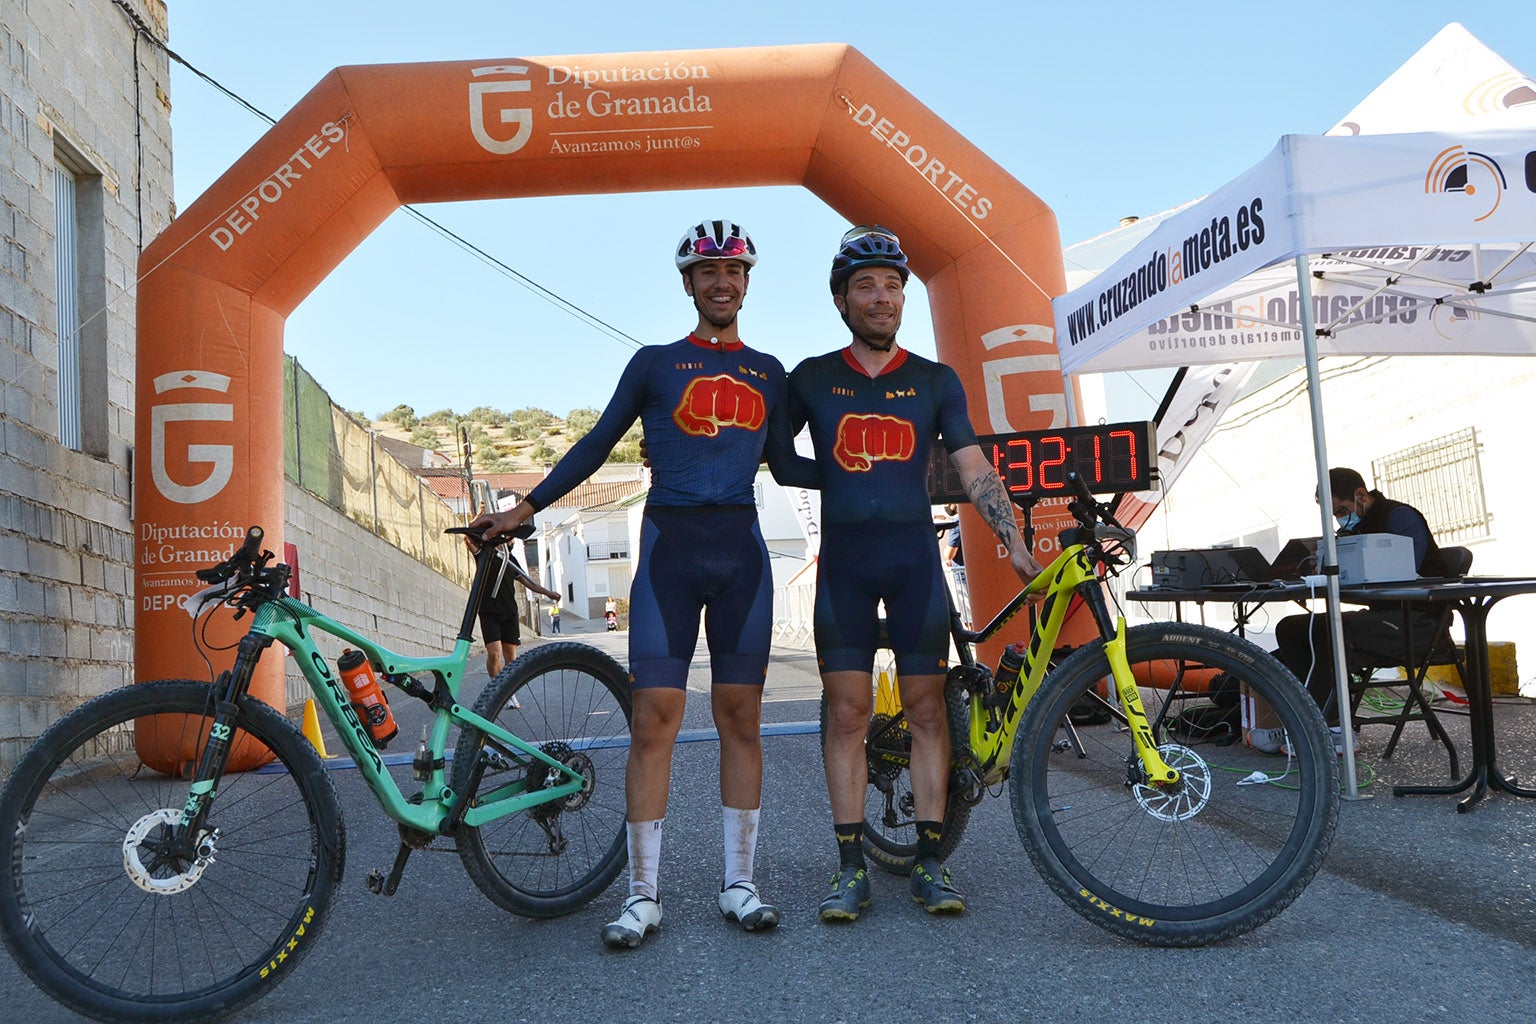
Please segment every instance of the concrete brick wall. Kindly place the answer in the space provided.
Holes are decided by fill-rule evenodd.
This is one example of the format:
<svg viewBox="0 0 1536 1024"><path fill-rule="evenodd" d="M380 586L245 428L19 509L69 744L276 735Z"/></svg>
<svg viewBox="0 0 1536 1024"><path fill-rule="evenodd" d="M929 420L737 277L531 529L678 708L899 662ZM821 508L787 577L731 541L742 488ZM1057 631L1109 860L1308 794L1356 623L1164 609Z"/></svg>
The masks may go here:
<svg viewBox="0 0 1536 1024"><path fill-rule="evenodd" d="M0 776L44 727L83 700L128 681L132 654L130 455L134 435L133 382L135 374L134 294L139 251L173 219L168 57L139 30L165 38L166 10L161 0L128 0L141 25L108 0L6 0L0 4ZM59 429L54 167L62 158L79 176L76 195L81 271L79 301L82 444L79 451L59 443Z"/></svg>
<svg viewBox="0 0 1536 1024"><path fill-rule="evenodd" d="M300 488L289 484L285 494L286 542L297 545L302 599L312 607L402 655L420 657L447 652L454 642L467 598L467 589L435 572ZM300 707L309 690L298 670L290 664L287 677L287 694L290 711ZM323 648L332 655L339 653L338 641Z"/></svg>
<svg viewBox="0 0 1536 1024"><path fill-rule="evenodd" d="M138 23L109 0L0 0L0 780L46 726L88 698L132 681L132 562L135 547L129 497L136 366L134 294L139 253L173 218L168 58L140 29L164 40L167 14L162 0L128 0ZM459 624L467 592L295 487L288 488L286 538L299 547L304 598L321 610L408 656L447 650ZM54 166L61 157L81 178L76 190L79 248L89 255L79 287L82 389L86 391L81 451L59 443ZM289 701L300 704L305 692L296 671L289 678Z"/></svg>

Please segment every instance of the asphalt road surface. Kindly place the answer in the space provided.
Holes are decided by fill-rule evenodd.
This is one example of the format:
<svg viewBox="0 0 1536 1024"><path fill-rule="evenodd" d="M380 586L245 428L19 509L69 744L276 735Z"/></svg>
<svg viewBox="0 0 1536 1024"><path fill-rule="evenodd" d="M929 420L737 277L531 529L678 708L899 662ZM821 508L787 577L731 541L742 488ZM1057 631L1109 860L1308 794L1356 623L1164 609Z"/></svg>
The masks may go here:
<svg viewBox="0 0 1536 1024"><path fill-rule="evenodd" d="M875 905L855 924L821 924L815 910L836 860L815 729L819 688L809 653L778 650L766 689L765 722L800 724L765 740L765 794L757 876L765 895L785 912L778 930L748 935L721 919L715 902L722 866L716 744L706 738L678 746L661 868L665 925L637 951L609 952L597 934L621 902L625 875L592 905L562 919L531 922L501 911L478 894L452 852L415 853L395 897L371 896L362 884L369 868L389 869L398 835L353 771L335 773L349 831L344 887L315 951L284 984L230 1020L278 1024L366 1019L371 1024L604 1021L1050 1021L1054 1024L1274 1020L1298 1022L1530 1022L1536 1015L1536 801L1493 795L1468 814L1456 814L1452 797L1391 798L1391 782L1446 781L1446 758L1416 723L1390 762L1379 757L1390 730L1375 726L1361 732L1361 760L1373 799L1345 804L1325 867L1294 905L1264 927L1219 946L1188 950L1141 947L1102 931L1067 909L1036 875L1015 832L1006 793L981 804L949 865L970 903L964 916L932 919L908 900L905 880L875 870ZM80 1019L36 990L8 958L0 957L0 1001L5 1021L43 1024ZM1536 775L1536 707L1512 701L1497 712L1502 765ZM686 729L708 730L707 666L695 661ZM566 636L592 642L624 659L625 633ZM483 667L465 686L469 703L484 681ZM1451 723L1467 759L1464 719Z"/></svg>

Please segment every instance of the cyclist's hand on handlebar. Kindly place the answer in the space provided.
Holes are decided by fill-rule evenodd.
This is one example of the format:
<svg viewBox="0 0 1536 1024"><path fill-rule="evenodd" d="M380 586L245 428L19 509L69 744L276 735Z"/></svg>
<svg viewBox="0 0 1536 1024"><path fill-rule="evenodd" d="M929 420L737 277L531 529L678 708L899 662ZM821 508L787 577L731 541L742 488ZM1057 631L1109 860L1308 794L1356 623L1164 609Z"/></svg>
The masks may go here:
<svg viewBox="0 0 1536 1024"><path fill-rule="evenodd" d="M482 514L469 524L469 529L478 532L466 535L474 547L478 547L477 540L490 540L501 535L513 532L533 515L533 509L524 501L509 511Z"/></svg>

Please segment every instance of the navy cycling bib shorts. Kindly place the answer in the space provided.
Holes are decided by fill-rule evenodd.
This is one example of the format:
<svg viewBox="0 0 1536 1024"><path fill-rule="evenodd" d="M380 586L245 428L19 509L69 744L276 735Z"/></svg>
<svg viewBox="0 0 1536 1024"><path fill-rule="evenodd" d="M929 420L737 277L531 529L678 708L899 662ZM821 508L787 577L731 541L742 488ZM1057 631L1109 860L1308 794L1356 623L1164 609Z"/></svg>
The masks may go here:
<svg viewBox="0 0 1536 1024"><path fill-rule="evenodd" d="M818 658L822 672L872 671L877 648L888 647L895 655L898 677L944 675L949 665L948 600L933 529L930 524L863 523L854 525L825 523L818 565L814 622ZM879 630L879 604L884 602L889 637L882 640Z"/></svg>
<svg viewBox="0 0 1536 1024"><path fill-rule="evenodd" d="M768 665L772 623L772 576L755 506L647 506L642 519L639 570L631 585L629 658L632 684L634 688L661 687L684 688L697 641L702 610L714 684L763 685Z"/></svg>

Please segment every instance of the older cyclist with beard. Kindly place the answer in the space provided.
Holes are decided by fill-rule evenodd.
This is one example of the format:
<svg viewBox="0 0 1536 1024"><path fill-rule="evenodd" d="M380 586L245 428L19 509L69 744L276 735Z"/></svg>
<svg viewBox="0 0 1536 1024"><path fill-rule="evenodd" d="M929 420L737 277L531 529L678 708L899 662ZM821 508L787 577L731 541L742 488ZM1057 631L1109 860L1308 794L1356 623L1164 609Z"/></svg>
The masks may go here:
<svg viewBox="0 0 1536 1024"><path fill-rule="evenodd" d="M752 879L763 778L759 715L770 646L773 586L767 551L757 520L753 483L764 454L780 483L815 487L815 465L795 455L787 424L786 377L780 361L741 343L737 320L758 254L748 234L731 221L713 220L689 228L675 250L675 263L699 316L694 332L673 344L644 347L631 359L602 417L517 508L473 521L484 538L512 530L589 477L639 417L654 474L643 518L637 573L631 589L629 651L634 715L626 785L630 887L618 918L602 928L602 940L613 948L636 948L663 921L657 874L674 745L684 715L687 669L695 651L702 608L711 658L713 716L722 741L719 767L726 869L717 902L723 915L749 931L775 927L781 914L762 899Z"/></svg>
<svg viewBox="0 0 1536 1024"><path fill-rule="evenodd" d="M965 901L939 860L950 757L943 692L949 647L946 591L930 516L927 471L932 444L941 438L977 511L1006 546L1015 571L1026 583L1041 572L1020 534L1003 484L982 453L970 423L965 395L954 370L896 346L909 270L897 236L882 227L847 232L832 265L830 284L834 303L853 336L848 347L802 362L790 375L791 428L809 422L822 489L822 531L815 610L815 639L829 715L824 762L841 867L819 909L822 920L854 920L872 899L862 848L864 793L867 782L864 743L872 705L872 672L878 637L878 604L885 603L901 698L912 736L911 780L916 803L917 858L910 884L911 897L931 913L961 912Z"/></svg>

